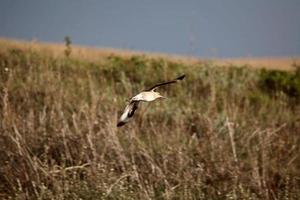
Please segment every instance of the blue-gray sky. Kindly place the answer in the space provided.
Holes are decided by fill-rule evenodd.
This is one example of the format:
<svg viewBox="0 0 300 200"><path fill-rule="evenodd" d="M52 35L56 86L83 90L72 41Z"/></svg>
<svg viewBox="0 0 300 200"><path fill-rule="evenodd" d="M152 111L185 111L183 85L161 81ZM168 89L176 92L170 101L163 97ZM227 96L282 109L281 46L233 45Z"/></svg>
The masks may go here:
<svg viewBox="0 0 300 200"><path fill-rule="evenodd" d="M74 44L98 47L108 47L189 55L201 57L234 57L257 56L300 56L300 0L180 0L71 0L51 0L47 1L39 0L0 0L0 37L5 37L52 42L62 42L65 35L70 35Z"/></svg>

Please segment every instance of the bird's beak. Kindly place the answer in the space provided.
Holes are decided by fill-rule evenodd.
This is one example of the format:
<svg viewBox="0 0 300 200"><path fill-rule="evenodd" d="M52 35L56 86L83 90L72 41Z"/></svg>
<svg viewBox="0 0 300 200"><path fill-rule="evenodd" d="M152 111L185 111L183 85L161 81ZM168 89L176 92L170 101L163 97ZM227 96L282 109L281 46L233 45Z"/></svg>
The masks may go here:
<svg viewBox="0 0 300 200"><path fill-rule="evenodd" d="M161 96L160 97L160 98L165 99L167 99L167 97Z"/></svg>

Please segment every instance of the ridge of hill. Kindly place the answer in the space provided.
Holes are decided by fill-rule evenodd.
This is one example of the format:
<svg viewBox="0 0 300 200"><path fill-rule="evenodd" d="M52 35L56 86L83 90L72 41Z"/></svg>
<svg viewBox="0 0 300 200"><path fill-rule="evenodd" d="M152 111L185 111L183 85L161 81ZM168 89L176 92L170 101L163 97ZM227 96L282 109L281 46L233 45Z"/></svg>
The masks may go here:
<svg viewBox="0 0 300 200"><path fill-rule="evenodd" d="M104 57L113 56L111 55L118 56L124 58L135 56L144 56L148 58L160 58L165 59L169 61L176 62L181 62L185 64L190 64L210 62L214 63L217 66L250 66L254 68L279 69L277 70L292 70L295 63L300 63L300 56L282 57L252 57L230 58L198 58L194 56L175 55L163 53L147 52L137 51L124 49L104 48L99 48L76 45L72 45L72 56L92 61L96 61ZM3 38L0 37L0 50L8 48L30 49L34 50L43 51L50 53L55 56L62 56L64 51L66 47L63 43L50 43L37 41L35 40L29 41L13 39Z"/></svg>

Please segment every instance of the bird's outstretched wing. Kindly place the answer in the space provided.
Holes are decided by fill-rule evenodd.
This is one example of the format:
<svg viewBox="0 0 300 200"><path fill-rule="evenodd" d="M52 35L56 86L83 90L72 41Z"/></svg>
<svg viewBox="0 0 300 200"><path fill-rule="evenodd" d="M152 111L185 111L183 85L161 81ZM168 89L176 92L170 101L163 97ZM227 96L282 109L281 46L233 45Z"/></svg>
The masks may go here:
<svg viewBox="0 0 300 200"><path fill-rule="evenodd" d="M144 91L152 91L159 87L164 85L176 83L176 82L184 79L185 75L182 75L177 78L171 81L169 81L157 84L146 90Z"/></svg>
<svg viewBox="0 0 300 200"><path fill-rule="evenodd" d="M117 128L118 127L125 125L130 119L134 114L136 109L138 108L139 101L131 101L126 107L117 124Z"/></svg>

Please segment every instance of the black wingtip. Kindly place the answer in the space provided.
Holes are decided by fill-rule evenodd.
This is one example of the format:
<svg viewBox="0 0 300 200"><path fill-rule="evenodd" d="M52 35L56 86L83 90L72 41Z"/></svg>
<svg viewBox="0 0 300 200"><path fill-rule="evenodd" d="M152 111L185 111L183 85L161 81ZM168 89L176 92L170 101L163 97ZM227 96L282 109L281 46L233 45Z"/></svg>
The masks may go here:
<svg viewBox="0 0 300 200"><path fill-rule="evenodd" d="M178 80L183 80L185 78L185 74L182 75L175 79Z"/></svg>
<svg viewBox="0 0 300 200"><path fill-rule="evenodd" d="M126 124L127 123L121 121L117 123L117 127L120 127Z"/></svg>

